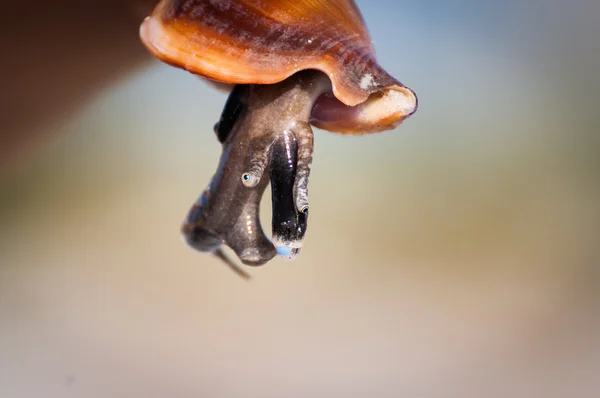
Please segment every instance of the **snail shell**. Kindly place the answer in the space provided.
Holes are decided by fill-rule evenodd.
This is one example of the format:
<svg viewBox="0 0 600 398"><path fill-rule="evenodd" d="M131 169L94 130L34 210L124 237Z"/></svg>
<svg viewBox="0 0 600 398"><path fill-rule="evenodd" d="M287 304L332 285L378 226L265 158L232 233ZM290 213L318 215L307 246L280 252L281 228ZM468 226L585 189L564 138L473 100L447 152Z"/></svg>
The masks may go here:
<svg viewBox="0 0 600 398"><path fill-rule="evenodd" d="M140 33L143 42L155 56L165 62L219 82L234 84L271 84L281 82L300 70L313 69L324 72L330 78L332 95L325 95L317 100L310 120L313 125L331 131L355 134L361 134L392 129L417 110L417 98L414 92L390 75L377 63L372 43L362 17L354 0L163 0L141 26Z"/></svg>

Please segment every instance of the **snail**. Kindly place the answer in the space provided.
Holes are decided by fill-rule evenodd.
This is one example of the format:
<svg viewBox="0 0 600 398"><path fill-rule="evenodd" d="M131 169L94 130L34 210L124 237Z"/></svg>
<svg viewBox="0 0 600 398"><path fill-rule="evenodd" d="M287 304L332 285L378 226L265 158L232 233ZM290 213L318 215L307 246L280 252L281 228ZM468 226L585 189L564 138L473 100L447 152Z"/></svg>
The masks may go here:
<svg viewBox="0 0 600 398"><path fill-rule="evenodd" d="M150 52L160 60L221 84L234 85L214 131L224 147L218 169L210 184L190 211L182 229L188 243L196 249L214 253L223 259L222 244L231 247L244 264L261 266L278 254L293 259L302 247L308 215L308 184L313 148L313 134L311 125L334 133L360 135L393 129L417 110L416 94L389 74L377 63L372 43L360 12L353 0L162 0L140 26L140 37ZM258 216L258 205L269 181L272 188L272 243L264 235Z"/></svg>

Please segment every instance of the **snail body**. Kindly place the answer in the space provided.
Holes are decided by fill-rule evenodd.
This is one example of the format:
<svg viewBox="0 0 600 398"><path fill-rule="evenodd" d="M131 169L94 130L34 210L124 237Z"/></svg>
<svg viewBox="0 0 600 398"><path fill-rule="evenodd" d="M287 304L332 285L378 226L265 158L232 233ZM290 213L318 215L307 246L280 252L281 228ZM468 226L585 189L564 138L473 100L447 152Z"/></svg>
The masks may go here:
<svg viewBox="0 0 600 398"><path fill-rule="evenodd" d="M415 93L390 75L377 63L372 43L362 17L353 0L162 0L140 27L141 39L148 49L162 61L217 82L234 86L215 131L224 148L217 171L209 187L194 206L184 224L183 231L189 244L202 251L212 251L221 256L220 245L224 244L232 248L244 263L252 265L264 264L277 253L287 258L294 258L302 246L308 215L308 182L313 149L313 126L343 134L365 134L392 129L416 111L417 99ZM269 181L272 187L273 207L273 244L264 236L258 216L258 205Z"/></svg>
<svg viewBox="0 0 600 398"><path fill-rule="evenodd" d="M312 158L313 133L308 122L312 105L316 97L329 88L328 79L315 71L303 71L280 83L272 85L238 85L232 90L219 121L215 126L215 133L223 147L217 171L211 182L190 210L182 228L183 233L189 245L200 251L217 253L221 256L221 243L230 246L245 265L263 265L277 254L293 260L302 246L308 218L308 180ZM259 218L259 202L269 182L272 190L272 243L265 236ZM271 119L274 114L278 116L276 120Z"/></svg>

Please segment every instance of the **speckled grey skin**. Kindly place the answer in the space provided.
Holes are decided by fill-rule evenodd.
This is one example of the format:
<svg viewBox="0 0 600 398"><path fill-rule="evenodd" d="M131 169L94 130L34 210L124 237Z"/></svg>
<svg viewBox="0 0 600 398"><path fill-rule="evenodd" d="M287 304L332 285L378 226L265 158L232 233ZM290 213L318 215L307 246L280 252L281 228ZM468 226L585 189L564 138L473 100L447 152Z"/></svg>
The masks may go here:
<svg viewBox="0 0 600 398"><path fill-rule="evenodd" d="M224 147L218 168L209 185L190 210L181 230L189 245L200 251L215 253L224 260L221 244L229 246L246 265L261 265L272 259L278 252L284 257L293 258L302 246L308 215L308 181L313 148L313 133L308 122L314 102L323 93L331 89L329 79L324 74L314 71L302 71L282 82L272 85L239 85L234 88L227 101L220 120L215 126L215 134ZM273 237L277 250L264 234L259 219L259 203L270 180L272 186L273 206Z"/></svg>

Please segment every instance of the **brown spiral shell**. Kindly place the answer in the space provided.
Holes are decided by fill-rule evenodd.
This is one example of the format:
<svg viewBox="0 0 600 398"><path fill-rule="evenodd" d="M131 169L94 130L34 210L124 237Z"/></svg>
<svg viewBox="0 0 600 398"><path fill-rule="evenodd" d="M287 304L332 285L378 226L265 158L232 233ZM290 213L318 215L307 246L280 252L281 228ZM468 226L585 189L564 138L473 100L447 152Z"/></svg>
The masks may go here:
<svg viewBox="0 0 600 398"><path fill-rule="evenodd" d="M354 106L365 102L372 94L386 90L397 90L414 103L414 107L403 114L396 113L386 118L387 126L362 126L368 130L379 131L393 127L416 110L416 95L390 75L377 63L372 43L360 12L353 0L163 0L141 26L140 35L144 43L156 57L165 62L220 82L235 84L270 84L282 81L300 70L315 69L324 72L331 80L333 93L337 99L347 106ZM326 129L328 123L321 123Z"/></svg>

